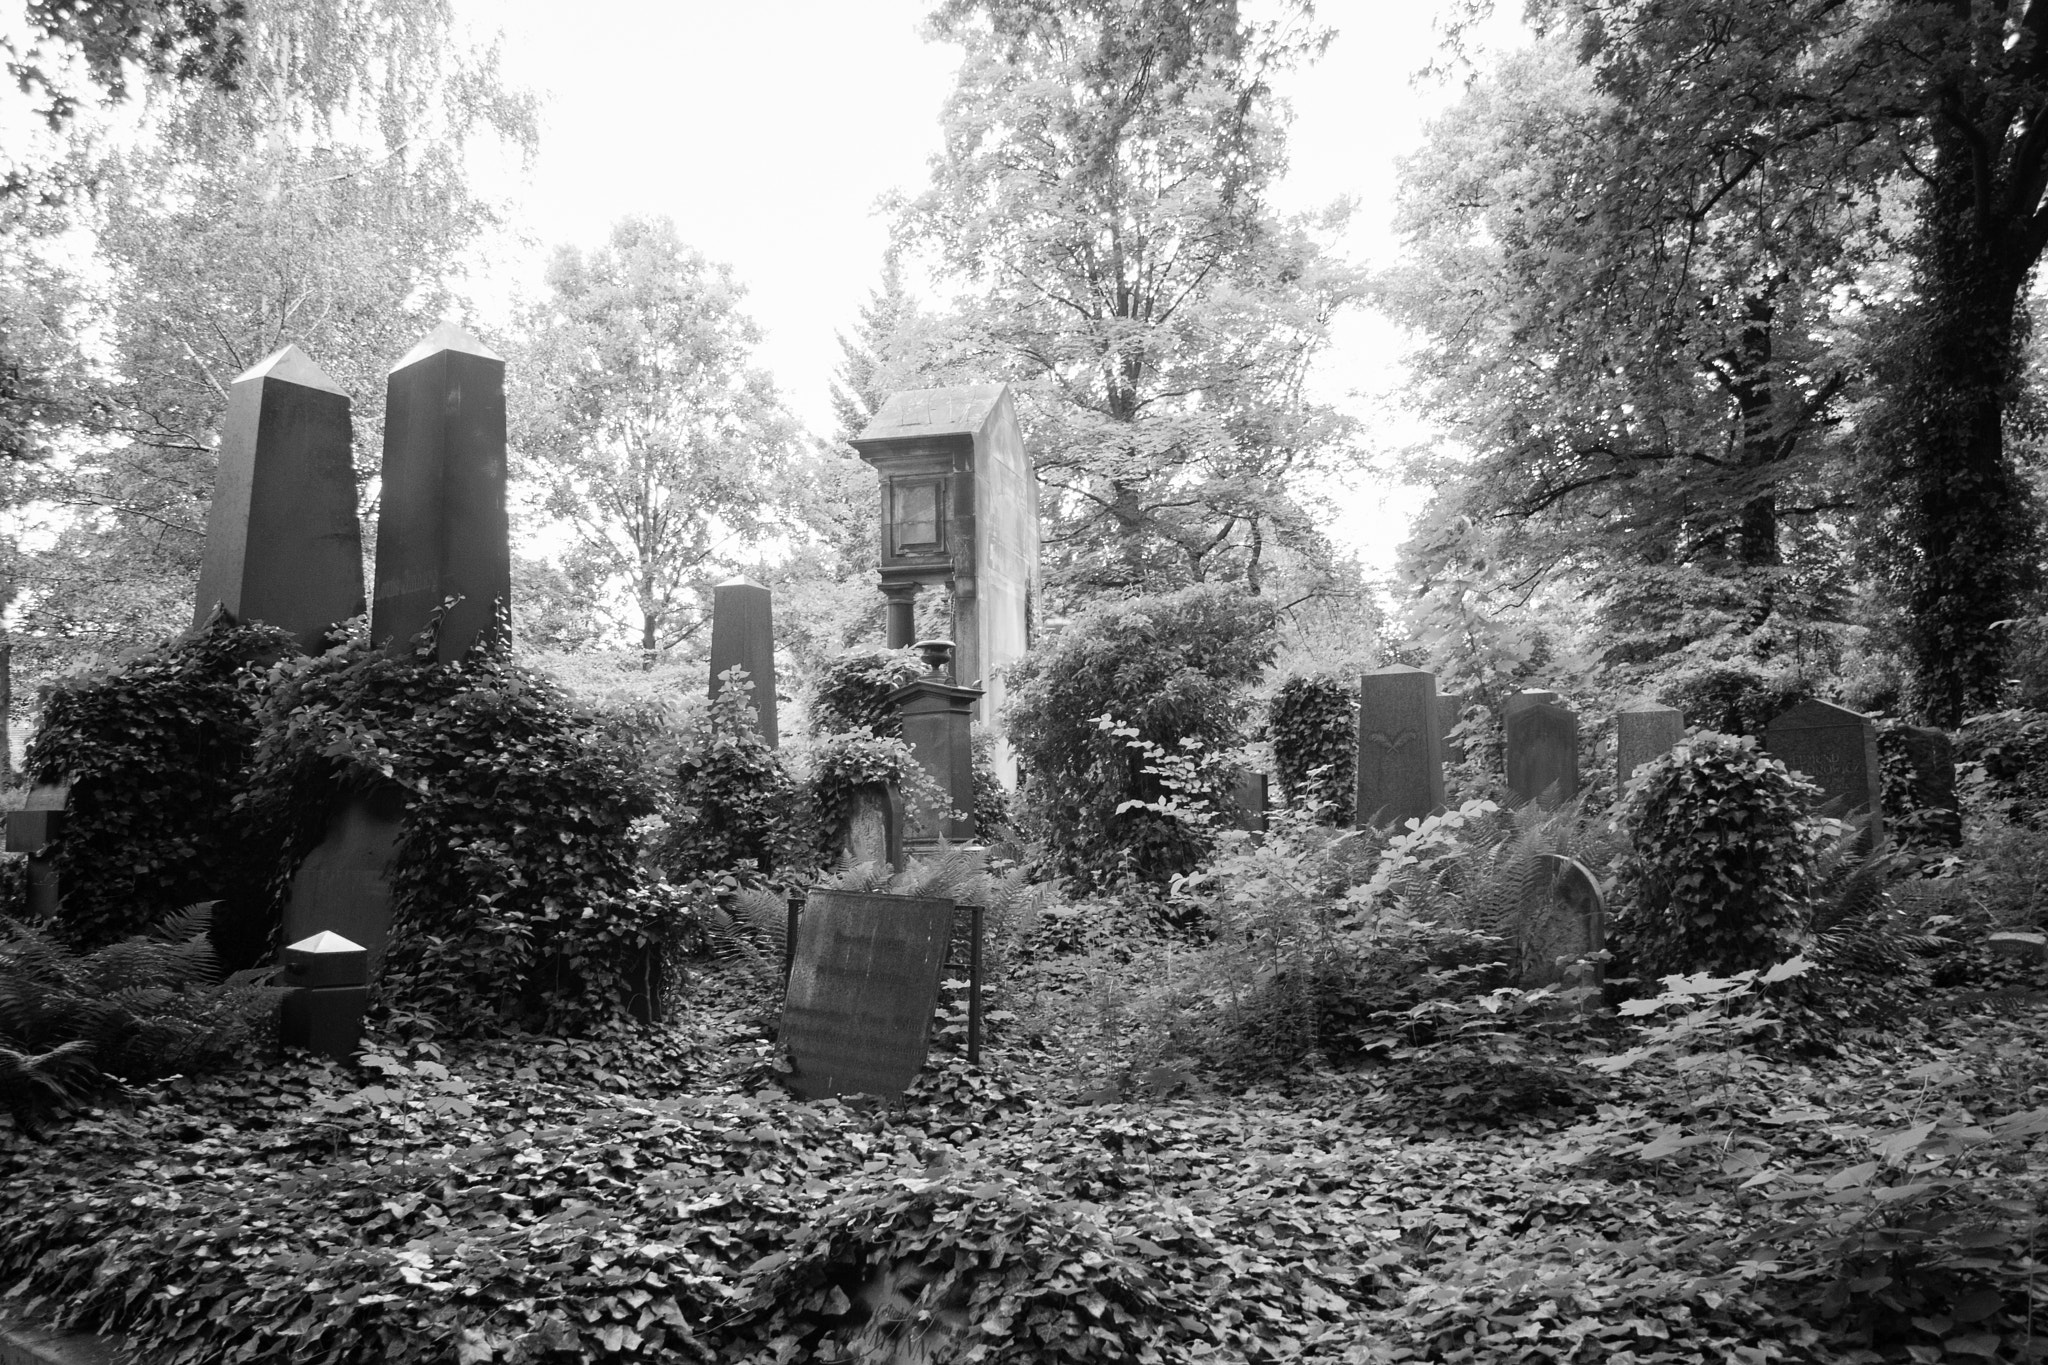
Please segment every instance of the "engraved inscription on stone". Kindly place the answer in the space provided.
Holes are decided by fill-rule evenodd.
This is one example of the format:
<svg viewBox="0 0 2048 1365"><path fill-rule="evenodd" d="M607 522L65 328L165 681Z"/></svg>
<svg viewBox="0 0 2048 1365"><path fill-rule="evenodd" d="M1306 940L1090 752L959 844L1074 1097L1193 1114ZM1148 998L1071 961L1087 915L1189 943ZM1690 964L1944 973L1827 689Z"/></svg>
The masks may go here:
<svg viewBox="0 0 2048 1365"><path fill-rule="evenodd" d="M906 1090L926 1060L929 1030L953 926L954 901L834 891L812 892L800 919L796 953L783 1008L781 1038L796 1063L791 1085L807 1099L863 1092L894 1100Z"/></svg>

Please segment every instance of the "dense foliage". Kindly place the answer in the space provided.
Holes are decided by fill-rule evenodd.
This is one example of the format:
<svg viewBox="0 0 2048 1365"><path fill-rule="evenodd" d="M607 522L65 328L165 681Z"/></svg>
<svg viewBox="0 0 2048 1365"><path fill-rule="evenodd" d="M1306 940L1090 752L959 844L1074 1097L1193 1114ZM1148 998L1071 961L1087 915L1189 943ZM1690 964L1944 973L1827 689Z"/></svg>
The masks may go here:
<svg viewBox="0 0 2048 1365"><path fill-rule="evenodd" d="M895 788L904 799L906 820L915 826L920 810L944 810L947 797L901 737L886 737L869 733L849 732L828 736L811 751L809 789L820 859L827 862L838 856L855 809L855 797L864 788L881 785Z"/></svg>
<svg viewBox="0 0 2048 1365"><path fill-rule="evenodd" d="M914 649L870 649L850 650L833 659L820 671L810 696L810 724L812 733L820 737L845 734L867 734L886 738L900 736L900 718L887 700L892 693L925 675L925 668Z"/></svg>
<svg viewBox="0 0 2048 1365"><path fill-rule="evenodd" d="M383 989L394 1008L435 1018L444 1028L467 1032L521 1020L575 1032L621 1016L634 998L658 997L664 950L684 929L675 900L637 887L632 822L656 807L629 756L539 676L488 653L448 666L356 645L284 665L266 703L264 734L246 804L277 854L270 886L280 897L292 869L322 837L337 796L395 785L405 798Z"/></svg>
<svg viewBox="0 0 2048 1365"><path fill-rule="evenodd" d="M747 885L797 871L810 861L811 836L797 782L756 728L745 688L728 686L715 697L676 770L656 858L663 874L675 884L730 876Z"/></svg>
<svg viewBox="0 0 2048 1365"><path fill-rule="evenodd" d="M1643 769L1625 797L1619 818L1631 846L1621 863L1612 926L1636 972L1647 978L1703 970L1725 973L1758 968L1795 956L1811 913L1823 822L1807 813L1818 789L1760 750L1754 738L1698 732Z"/></svg>
<svg viewBox="0 0 2048 1365"><path fill-rule="evenodd" d="M256 750L262 667L292 648L289 637L262 626L239 627L218 614L204 630L136 657L112 671L54 689L25 762L34 781L71 784L66 819L50 848L63 899L53 931L70 946L90 950L148 930L195 902L226 899L229 909L218 925L225 957L237 967L255 960L265 945L260 926L249 923L245 908L253 872L250 844L233 808Z"/></svg>
<svg viewBox="0 0 2048 1365"><path fill-rule="evenodd" d="M1215 754L1238 744L1249 709L1247 692L1272 654L1273 605L1222 585L1196 585L1173 593L1104 604L1083 613L1016 666L1005 724L1025 775L1022 800L1045 839L1053 870L1068 876L1105 881L1128 877L1157 885L1194 866L1208 846L1201 829L1143 806L1168 795L1156 766L1129 737L1169 754L1194 746ZM1105 716L1134 732L1127 738L1103 726ZM1211 802L1222 800L1220 771Z"/></svg>
<svg viewBox="0 0 2048 1365"><path fill-rule="evenodd" d="M1294 676L1282 682L1269 704L1266 726L1280 785L1288 802L1316 812L1319 822L1341 826L1350 825L1356 796L1355 775L1357 741L1354 694L1343 680L1328 676Z"/></svg>

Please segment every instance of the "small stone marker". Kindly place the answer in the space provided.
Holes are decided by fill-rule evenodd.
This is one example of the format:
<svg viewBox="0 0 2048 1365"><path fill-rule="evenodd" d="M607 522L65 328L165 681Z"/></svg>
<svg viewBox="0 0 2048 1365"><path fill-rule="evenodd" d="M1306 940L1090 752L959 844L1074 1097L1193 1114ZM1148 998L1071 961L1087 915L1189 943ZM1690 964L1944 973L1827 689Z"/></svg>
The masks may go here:
<svg viewBox="0 0 2048 1365"><path fill-rule="evenodd" d="M195 604L194 629L202 627L219 605L237 622L262 622L290 633L302 649L312 650L331 627L364 611L361 535L352 455L350 399L297 346L287 346L234 378L221 431L217 471Z"/></svg>
<svg viewBox="0 0 2048 1365"><path fill-rule="evenodd" d="M841 847L846 861L854 865L881 864L899 871L904 867L904 804L900 793L889 783L872 783L856 788L850 797L852 806Z"/></svg>
<svg viewBox="0 0 2048 1365"><path fill-rule="evenodd" d="M61 834L68 815L69 783L36 783L31 789L21 810L7 813L5 832L5 851L26 853L26 910L32 918L47 919L55 915L61 899L60 883L49 841Z"/></svg>
<svg viewBox="0 0 2048 1365"><path fill-rule="evenodd" d="M367 795L349 795L339 801L322 843L307 855L293 876L282 918L282 937L288 944L330 931L361 946L366 956L366 972L373 977L381 968L390 930L393 893L388 874L396 855L404 806L404 792L393 785Z"/></svg>
<svg viewBox="0 0 2048 1365"><path fill-rule="evenodd" d="M1359 823L1395 824L1426 817L1443 806L1442 725L1436 712L1437 694L1434 674L1404 665L1395 665L1362 674L1357 739L1356 817Z"/></svg>
<svg viewBox="0 0 2048 1365"><path fill-rule="evenodd" d="M363 946L337 933L323 932L289 944L283 949L284 965L278 984L294 988L282 1001L278 1030L281 1043L306 1048L343 1061L354 1055L360 1043L363 1014L367 1001L368 955Z"/></svg>
<svg viewBox="0 0 2048 1365"><path fill-rule="evenodd" d="M741 576L715 586L713 594L710 695L717 697L731 668L743 669L752 687L748 695L756 714L758 731L768 745L775 748L779 742L772 618L772 592L767 588Z"/></svg>
<svg viewBox="0 0 2048 1365"><path fill-rule="evenodd" d="M1509 788L1523 801L1561 804L1575 797L1579 785L1577 716L1559 703L1544 700L1524 701L1517 705L1511 698L1506 720L1506 777Z"/></svg>
<svg viewBox="0 0 2048 1365"><path fill-rule="evenodd" d="M1673 707L1646 706L1622 710L1616 716L1616 794L1620 794L1633 778L1637 768L1666 754L1685 736L1685 725L1682 713Z"/></svg>
<svg viewBox="0 0 2048 1365"><path fill-rule="evenodd" d="M1934 839L1952 846L1960 846L1963 831L1956 791L1956 773L1952 742L1946 732L1936 727L1900 726L1895 733L1897 742L1912 765L1915 776L1910 788L1914 811L1921 816L1921 826Z"/></svg>
<svg viewBox="0 0 2048 1365"><path fill-rule="evenodd" d="M1824 701L1809 700L1796 705L1765 726L1764 748L1792 769L1804 774L1822 790L1822 804L1840 802L1839 814L1846 818L1866 814L1870 817L1868 836L1873 844L1882 836L1882 777L1874 723L1865 715Z"/></svg>
<svg viewBox="0 0 2048 1365"><path fill-rule="evenodd" d="M442 323L400 360L388 378L371 636L374 642L406 653L450 597L459 599L441 619L435 656L442 663L460 660L477 642L501 642L509 635L510 563L506 494L506 427L503 360L454 323Z"/></svg>
<svg viewBox="0 0 2048 1365"><path fill-rule="evenodd" d="M1604 951L1605 900L1596 878L1585 865L1562 854L1538 854L1551 873L1530 887L1523 903L1518 945L1517 982L1524 990L1553 985L1569 988L1600 985L1603 973L1598 962L1581 969L1573 965L1581 959Z"/></svg>
<svg viewBox="0 0 2048 1365"><path fill-rule="evenodd" d="M780 1036L796 1063L791 1087L808 1100L859 1092L896 1099L908 1088L927 1058L930 1026L953 928L955 904L952 900L814 890L806 901L783 1009Z"/></svg>

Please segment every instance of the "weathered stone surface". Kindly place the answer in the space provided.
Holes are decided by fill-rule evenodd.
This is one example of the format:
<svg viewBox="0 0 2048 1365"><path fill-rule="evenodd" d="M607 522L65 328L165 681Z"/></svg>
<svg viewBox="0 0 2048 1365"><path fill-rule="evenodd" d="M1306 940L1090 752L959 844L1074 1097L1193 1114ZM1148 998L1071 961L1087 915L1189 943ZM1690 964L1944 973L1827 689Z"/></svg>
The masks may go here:
<svg viewBox="0 0 2048 1365"><path fill-rule="evenodd" d="M330 628L364 610L361 536L352 456L350 399L297 346L287 346L236 377L230 387L194 613L194 629L203 625L218 605L239 622L262 622L290 633L302 649L313 649Z"/></svg>
<svg viewBox="0 0 2048 1365"><path fill-rule="evenodd" d="M1584 864L1560 854L1539 854L1551 872L1530 887L1522 905L1518 940L1517 981L1521 988L1598 986L1603 974L1598 962L1576 967L1579 960L1604 951L1605 898L1596 878Z"/></svg>
<svg viewBox="0 0 2048 1365"><path fill-rule="evenodd" d="M1547 701L1527 701L1517 706L1511 701L1506 720L1505 768L1508 787L1522 800L1554 805L1571 800L1579 786L1577 716L1565 706Z"/></svg>
<svg viewBox="0 0 2048 1365"><path fill-rule="evenodd" d="M444 322L399 361L388 378L372 626L373 642L406 651L450 598L458 599L441 620L435 656L443 663L461 659L475 644L509 638L510 562L506 500L506 429L503 360L458 326Z"/></svg>
<svg viewBox="0 0 2048 1365"><path fill-rule="evenodd" d="M1895 732L1895 741L1914 771L1910 794L1912 809L1920 826L1921 837L1953 846L1961 845L1963 831L1956 790L1956 772L1952 741L1946 732L1936 727L1900 726Z"/></svg>
<svg viewBox="0 0 2048 1365"><path fill-rule="evenodd" d="M289 945L329 931L364 947L372 980L380 970L389 937L392 903L390 869L395 859L404 807L403 791L393 785L366 796L351 795L339 801L322 843L309 853L294 875L282 918L282 940Z"/></svg>
<svg viewBox="0 0 2048 1365"><path fill-rule="evenodd" d="M35 854L42 851L49 840L61 832L68 811L69 783L37 783L30 790L21 809L7 813L5 829L5 851Z"/></svg>
<svg viewBox="0 0 2048 1365"><path fill-rule="evenodd" d="M1616 716L1616 791L1618 796L1632 779L1637 768L1666 754L1685 736L1685 725L1682 713L1673 707L1646 706L1622 710Z"/></svg>
<svg viewBox="0 0 2048 1365"><path fill-rule="evenodd" d="M953 927L955 906L953 901L818 890L810 894L803 912L781 1020L781 1039L796 1063L790 1085L807 1100L861 1092L895 1100L909 1086L926 1059L929 1029Z"/></svg>
<svg viewBox="0 0 2048 1365"><path fill-rule="evenodd" d="M710 691L713 698L719 694L730 669L741 668L752 685L749 695L756 714L759 732L771 747L779 744L771 591L745 578L735 578L714 587Z"/></svg>
<svg viewBox="0 0 2048 1365"><path fill-rule="evenodd" d="M1040 540L1036 481L1007 385L986 384L900 392L890 397L852 445L881 475L880 578L890 602L889 643L909 644L915 628L908 590L920 585L942 587L949 593L953 636L958 646L954 676L960 683L983 691L974 718L990 725L1007 697L1002 671L1025 654L1031 643L1038 597ZM995 760L1006 781L1014 783L1014 763L999 735Z"/></svg>
<svg viewBox="0 0 2048 1365"><path fill-rule="evenodd" d="M1437 694L1434 674L1412 667L1397 665L1362 674L1358 725L1357 790L1356 810L1358 823L1388 824L1426 817L1443 805L1442 724L1436 712Z"/></svg>
<svg viewBox="0 0 2048 1365"><path fill-rule="evenodd" d="M901 795L889 784L876 783L857 788L852 795L852 806L842 848L843 858L853 865L882 864L900 871L904 865L905 811Z"/></svg>
<svg viewBox="0 0 2048 1365"><path fill-rule="evenodd" d="M1870 816L1869 836L1873 842L1882 835L1882 776L1874 722L1860 713L1823 701L1809 700L1796 705L1771 722L1765 729L1764 747L1794 770L1804 774L1822 790L1821 803L1844 817Z"/></svg>

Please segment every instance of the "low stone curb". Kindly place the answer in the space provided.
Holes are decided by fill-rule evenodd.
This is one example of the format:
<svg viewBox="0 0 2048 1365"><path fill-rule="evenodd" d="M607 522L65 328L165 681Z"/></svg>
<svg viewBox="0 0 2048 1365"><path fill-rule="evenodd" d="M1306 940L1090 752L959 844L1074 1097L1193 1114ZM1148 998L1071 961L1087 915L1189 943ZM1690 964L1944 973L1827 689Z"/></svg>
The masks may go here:
<svg viewBox="0 0 2048 1365"><path fill-rule="evenodd" d="M9 1316L0 1315L0 1365L117 1365L125 1359L115 1345L107 1339L93 1335L31 1326Z"/></svg>

